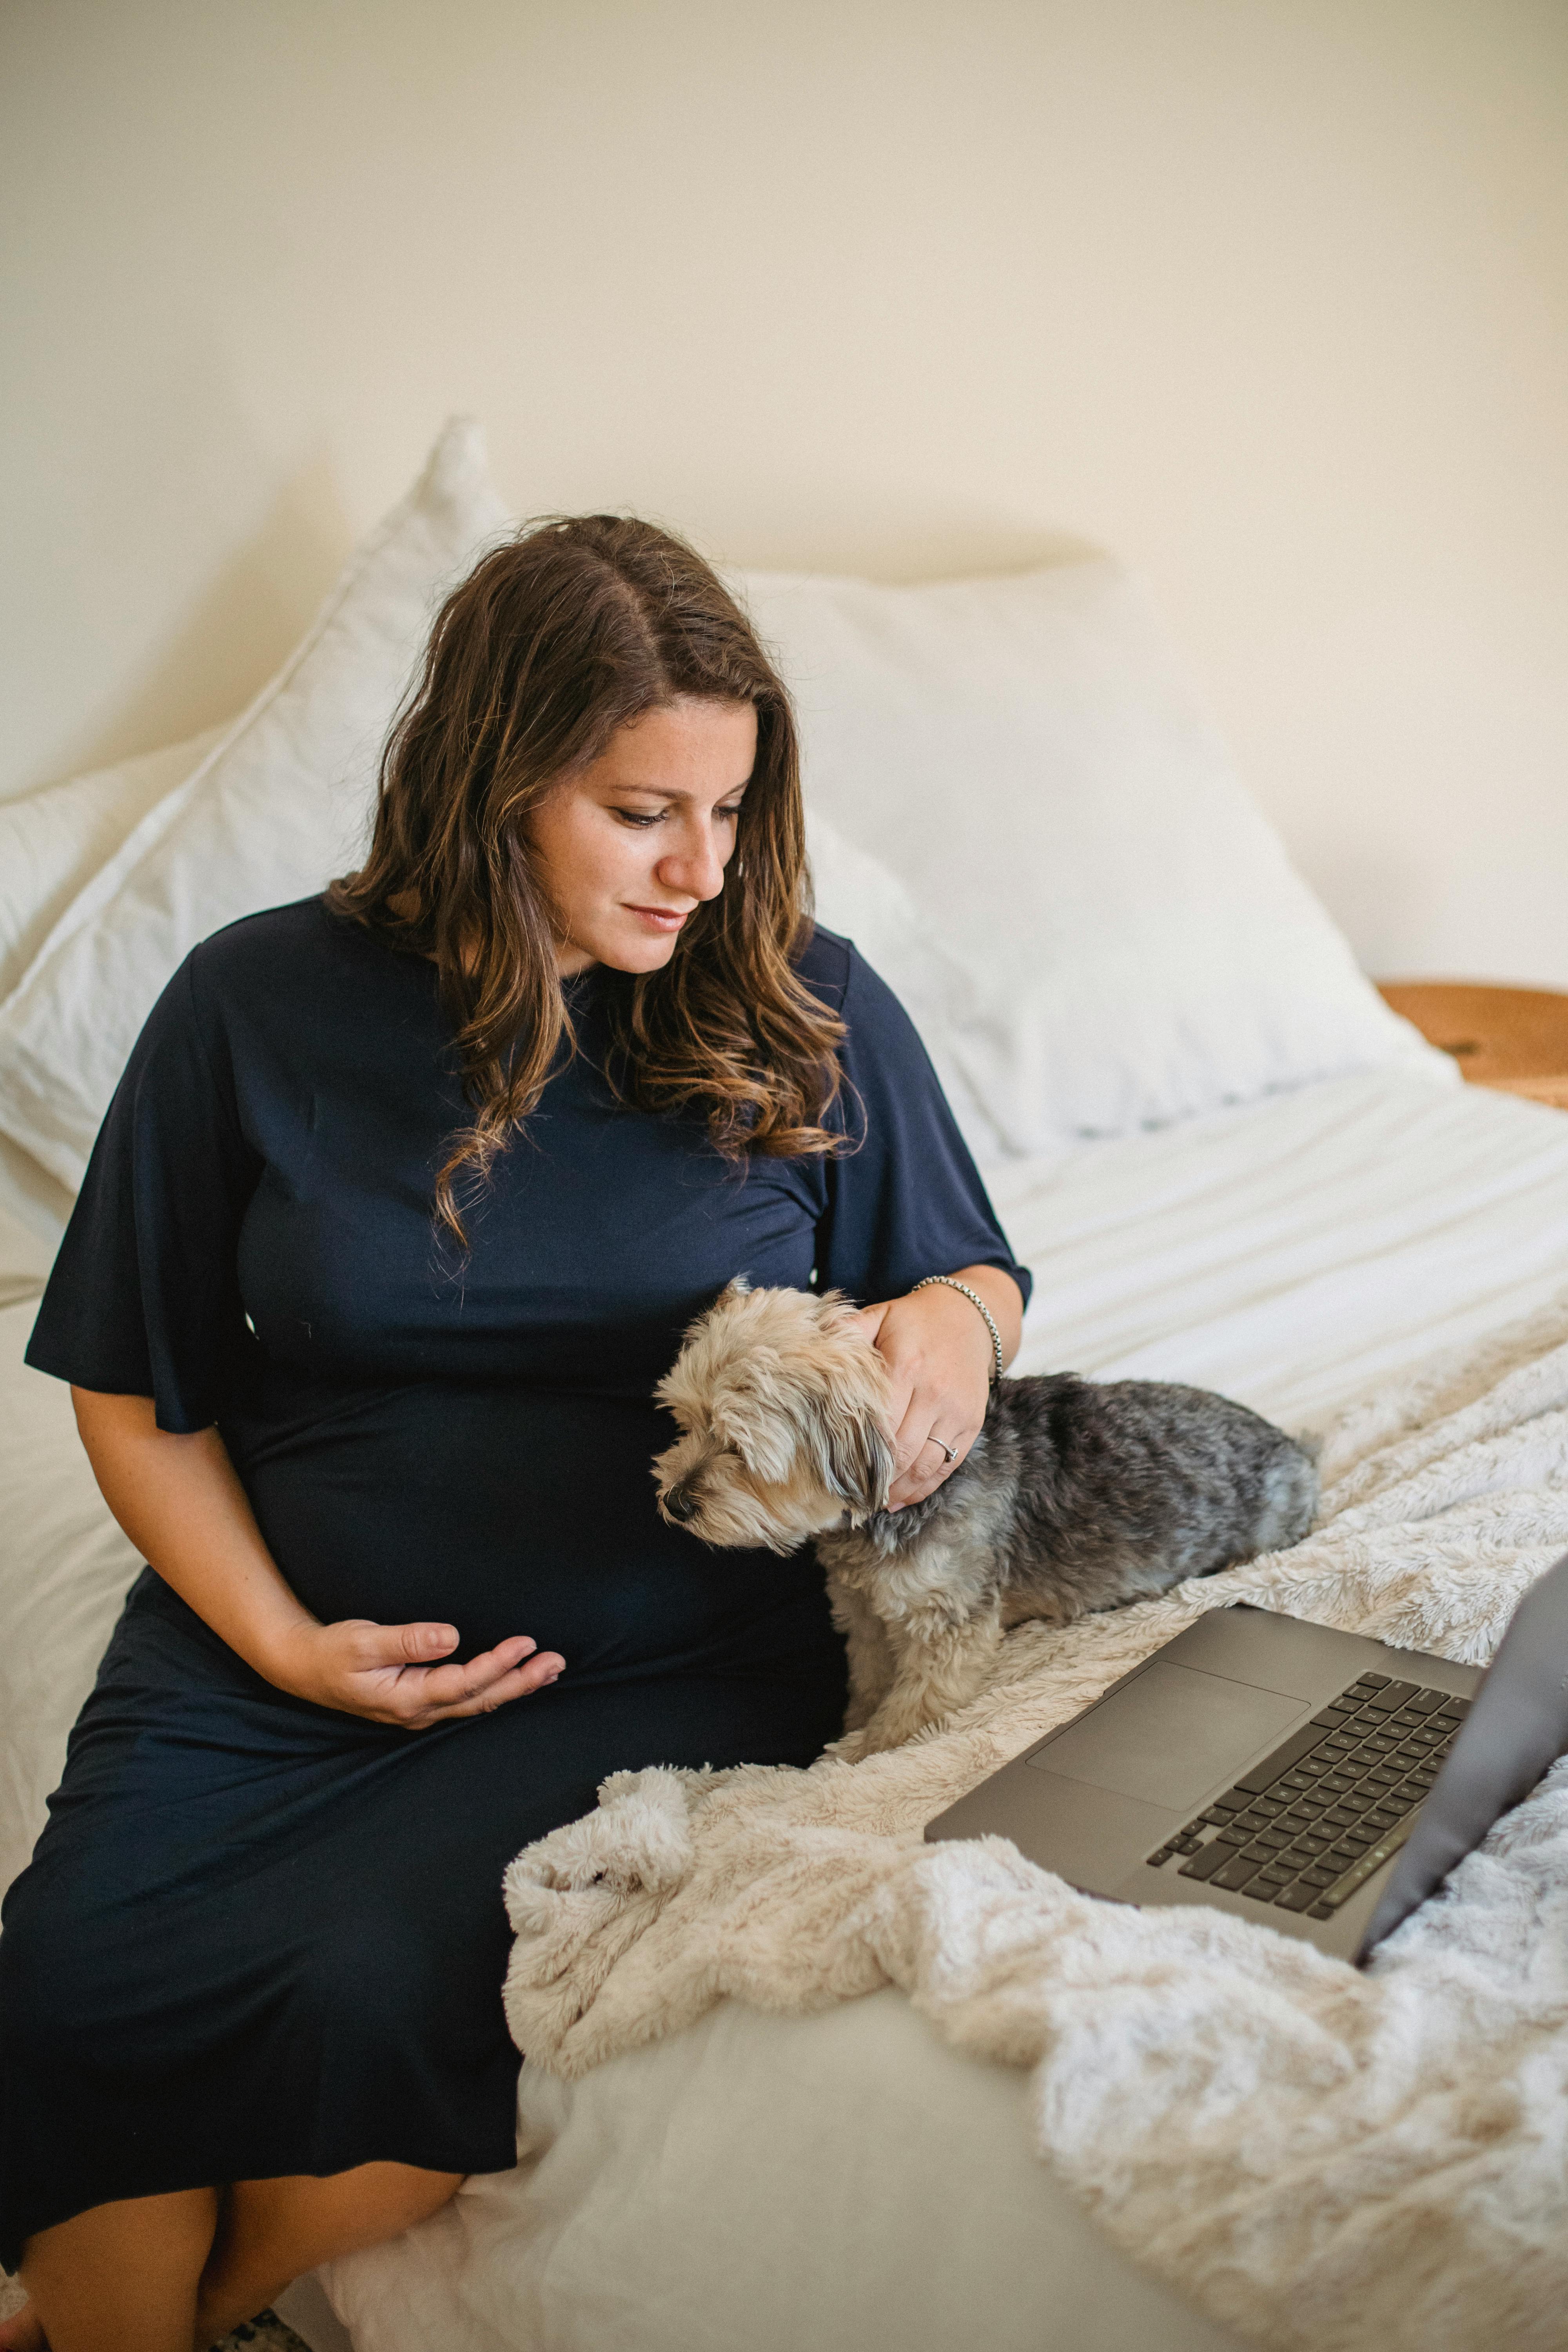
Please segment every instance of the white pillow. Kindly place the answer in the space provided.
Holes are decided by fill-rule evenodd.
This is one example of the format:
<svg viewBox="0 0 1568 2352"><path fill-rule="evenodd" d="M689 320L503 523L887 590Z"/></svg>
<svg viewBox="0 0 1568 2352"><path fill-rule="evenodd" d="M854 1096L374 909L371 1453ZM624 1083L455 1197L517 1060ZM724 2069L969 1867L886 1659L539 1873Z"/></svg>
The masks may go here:
<svg viewBox="0 0 1568 2352"><path fill-rule="evenodd" d="M806 812L806 844L815 892L816 914L826 928L847 936L899 998L918 1030L969 1147L979 1160L1003 1157L1005 1146L986 1109L967 1058L963 1025L973 1000L967 974L942 949L929 924L922 921L907 888L882 861L847 840L815 806Z"/></svg>
<svg viewBox="0 0 1568 2352"><path fill-rule="evenodd" d="M226 730L216 728L181 743L159 749L0 803L0 1001L16 984L55 924L81 889L120 847L142 816L188 777Z"/></svg>
<svg viewBox="0 0 1568 2352"><path fill-rule="evenodd" d="M1390 1063L1458 1075L1384 1006L1184 695L1142 598L1114 562L1096 557L1031 572L903 587L795 575L743 574L738 585L798 699L808 804L858 848L874 851L904 886L933 949L963 976L949 996L950 1044L1012 1151L1046 1151L1078 1135L1116 1135L1318 1078Z"/></svg>
<svg viewBox="0 0 1568 2352"><path fill-rule="evenodd" d="M481 434L472 420L455 420L444 430L416 488L355 553L311 629L279 673L183 783L156 803L68 909L20 984L0 1009L0 1128L69 1186L79 1184L93 1139L142 1024L163 986L192 947L218 927L255 910L309 894L351 865L363 843L378 755L390 720L417 663L437 606L508 518L488 472Z"/></svg>

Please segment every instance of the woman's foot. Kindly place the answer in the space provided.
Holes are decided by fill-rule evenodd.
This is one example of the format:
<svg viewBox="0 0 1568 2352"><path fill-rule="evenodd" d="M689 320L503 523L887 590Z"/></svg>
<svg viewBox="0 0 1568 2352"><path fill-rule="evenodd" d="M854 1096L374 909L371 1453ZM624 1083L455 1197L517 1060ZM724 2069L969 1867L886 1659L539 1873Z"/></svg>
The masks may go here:
<svg viewBox="0 0 1568 2352"><path fill-rule="evenodd" d="M10 2317L0 2321L0 2352L48 2352L47 2340L32 2305L29 2302Z"/></svg>

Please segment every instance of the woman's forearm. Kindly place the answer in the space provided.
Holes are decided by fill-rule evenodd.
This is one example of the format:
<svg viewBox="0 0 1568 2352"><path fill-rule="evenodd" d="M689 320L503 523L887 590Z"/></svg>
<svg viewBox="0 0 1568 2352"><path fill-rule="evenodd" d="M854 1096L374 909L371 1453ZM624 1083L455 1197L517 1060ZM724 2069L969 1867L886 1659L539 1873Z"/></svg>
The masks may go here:
<svg viewBox="0 0 1568 2352"><path fill-rule="evenodd" d="M217 1429L179 1435L158 1428L152 1399L72 1389L78 1427L100 1491L117 1522L143 1558L226 1643L266 1678L276 1681L289 1638L316 1622L295 1596L270 1555Z"/></svg>

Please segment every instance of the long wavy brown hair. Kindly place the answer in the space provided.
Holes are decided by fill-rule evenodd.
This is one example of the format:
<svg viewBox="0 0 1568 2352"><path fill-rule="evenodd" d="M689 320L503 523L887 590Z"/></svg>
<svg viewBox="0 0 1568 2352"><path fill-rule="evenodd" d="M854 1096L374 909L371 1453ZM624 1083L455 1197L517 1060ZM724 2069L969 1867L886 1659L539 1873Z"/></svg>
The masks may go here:
<svg viewBox="0 0 1568 2352"><path fill-rule="evenodd" d="M485 556L439 612L419 677L383 752L374 832L364 866L329 887L329 906L404 950L434 961L473 1121L455 1135L434 1187L437 1226L466 1248L462 1207L532 1109L574 1037L554 958L561 931L531 840L531 819L547 796L605 751L616 729L684 697L753 705L758 747L723 890L688 919L668 965L609 993L614 1079L624 1097L650 1111L702 1111L712 1144L728 1159L826 1153L842 1140L823 1123L837 1092L840 1024L799 980L793 964L811 929L797 739L789 697L742 611L707 563L676 536L637 520L598 515L538 521Z"/></svg>

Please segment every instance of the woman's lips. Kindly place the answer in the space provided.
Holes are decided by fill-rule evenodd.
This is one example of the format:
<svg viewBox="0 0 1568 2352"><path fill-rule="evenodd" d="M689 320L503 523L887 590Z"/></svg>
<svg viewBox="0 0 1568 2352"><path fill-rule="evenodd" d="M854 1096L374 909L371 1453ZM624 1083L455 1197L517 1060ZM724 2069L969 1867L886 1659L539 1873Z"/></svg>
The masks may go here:
<svg viewBox="0 0 1568 2352"><path fill-rule="evenodd" d="M626 909L642 919L651 928L661 932L673 932L678 930L687 919L688 910L684 912L653 907L632 905L628 903Z"/></svg>

